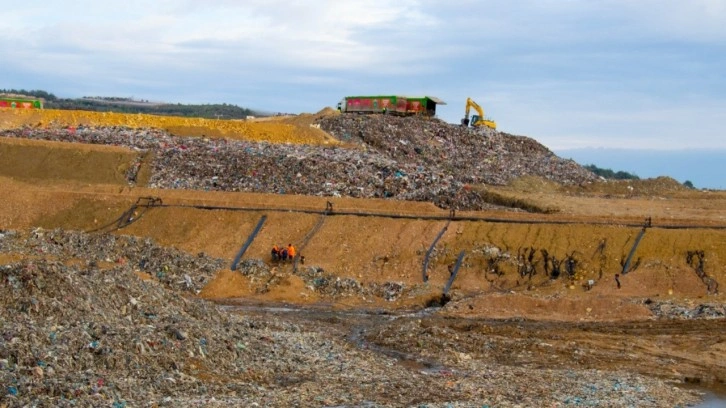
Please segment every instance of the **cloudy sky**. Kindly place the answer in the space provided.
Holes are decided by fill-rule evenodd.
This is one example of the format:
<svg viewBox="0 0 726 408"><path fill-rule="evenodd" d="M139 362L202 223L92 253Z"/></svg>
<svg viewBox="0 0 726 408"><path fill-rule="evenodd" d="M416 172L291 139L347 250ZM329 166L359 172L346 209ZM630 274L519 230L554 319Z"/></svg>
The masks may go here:
<svg viewBox="0 0 726 408"><path fill-rule="evenodd" d="M465 99L472 96L497 123L501 131L533 137L553 150L584 148L695 149L726 149L723 123L726 118L726 0L511 0L507 1L425 0L285 0L148 0L140 1L0 0L0 56L0 88L44 89L60 97L117 96L180 103L226 103L273 112L314 112L337 103L344 95L369 94L435 95L449 104L439 107L439 118L457 124L463 115Z"/></svg>

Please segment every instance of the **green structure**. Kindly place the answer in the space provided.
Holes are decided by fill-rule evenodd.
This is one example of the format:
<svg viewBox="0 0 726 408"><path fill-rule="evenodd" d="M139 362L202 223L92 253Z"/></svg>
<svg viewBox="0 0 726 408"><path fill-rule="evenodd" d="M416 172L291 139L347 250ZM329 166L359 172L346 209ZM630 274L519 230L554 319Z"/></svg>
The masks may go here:
<svg viewBox="0 0 726 408"><path fill-rule="evenodd" d="M6 98L0 97L0 108L28 109L43 109L43 104L41 100L26 99L18 98Z"/></svg>
<svg viewBox="0 0 726 408"><path fill-rule="evenodd" d="M410 97L393 95L383 96L378 95L376 96L347 96L338 103L338 110L342 112L351 113L386 113L402 115L417 115L434 116L436 113L436 104L446 104L441 100L435 97L428 96L418 97Z"/></svg>

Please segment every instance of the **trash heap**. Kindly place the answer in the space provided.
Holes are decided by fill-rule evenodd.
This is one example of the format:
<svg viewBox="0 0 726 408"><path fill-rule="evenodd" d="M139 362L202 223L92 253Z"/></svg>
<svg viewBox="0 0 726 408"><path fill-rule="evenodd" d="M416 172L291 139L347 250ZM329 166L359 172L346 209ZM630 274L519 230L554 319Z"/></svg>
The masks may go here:
<svg viewBox="0 0 726 408"><path fill-rule="evenodd" d="M192 296L180 276L188 275L194 283L216 261L203 255L190 255L122 237L79 235L71 232L34 230L25 232L0 231L0 255L18 256L20 261L0 264L0 406L84 407L89 406L127 407L336 406L409 406L450 407L569 405L576 401L584 405L633 406L681 406L698 400L698 394L666 385L663 381L628 373L507 366L452 351L437 357L443 363L430 369L413 369L367 341L361 328L351 326L359 342L350 341L350 333L341 332L341 324L301 321L299 316L278 315L264 311L243 315L226 311ZM148 270L157 270L167 264L174 280L140 279L135 271L145 258ZM410 343L411 326L391 334ZM390 294L399 289L390 285L382 289ZM420 331L416 318L409 321Z"/></svg>
<svg viewBox="0 0 726 408"><path fill-rule="evenodd" d="M0 232L0 252L67 260L82 260L85 267L98 269L121 268L134 273L140 273L169 289L197 295L220 269L227 267L228 262L222 259L209 257L203 253L193 256L177 249L159 246L152 239L106 233L94 234L59 229L47 230L37 228L25 234L14 231ZM404 284L396 282L374 283L363 284L352 278L341 279L336 275L316 266L300 267L291 272L273 271L270 265L258 259L244 259L238 264L237 270L258 286L258 292L264 293L270 290L284 278L286 273L294 273L304 281L306 286L324 296L337 297L359 296L366 297L379 297L389 301L397 300L407 289Z"/></svg>
<svg viewBox="0 0 726 408"><path fill-rule="evenodd" d="M274 318L252 319L221 311L213 304L188 296L193 289L182 284L186 279L139 279L135 272L138 266L153 270L166 269L169 275L192 277L194 283L218 262L203 255L194 256L134 239L104 234L92 235L72 232L34 230L26 234L14 231L0 231L0 253L23 255L24 260L0 266L0 406L114 406L248 406L252 403L271 406L314 405L316 396L327 394L323 380L310 393L293 391L300 383L316 382L317 377L359 366L379 377L390 363L369 363L361 360L358 351L349 352L346 342L334 342L315 333L303 333L298 326ZM354 384L349 384L347 392L352 396Z"/></svg>
<svg viewBox="0 0 726 408"><path fill-rule="evenodd" d="M323 296L334 298L351 297L377 297L390 301L394 301L416 288L408 288L401 282L388 282L380 283L370 282L366 284L352 278L342 278L317 266L308 266L296 268L290 272L273 267L258 259L245 259L240 262L238 269L241 274L249 278L251 282L256 288L257 293L266 293L272 290L276 285L280 284L287 275L294 274L302 279L306 287Z"/></svg>
<svg viewBox="0 0 726 408"><path fill-rule="evenodd" d="M318 119L320 127L345 142L359 143L357 147L336 147L200 138L175 137L161 130L147 129L82 127L70 129L25 128L1 131L0 136L124 146L153 153L152 174L148 186L154 188L257 192L265 193L376 198L431 202L440 207L467 210L480 210L497 207L486 202L471 184L503 185L521 176L535 175L566 184L584 183L595 179L595 175L572 161L561 159L532 139L504 134L492 130L463 128L432 119L406 118L384 115L330 115ZM135 163L126 175L130 184L135 184L139 163Z"/></svg>
<svg viewBox="0 0 726 408"><path fill-rule="evenodd" d="M653 313L657 317L661 319L683 320L702 319L722 319L726 317L726 306L722 304L711 303L685 304L680 304L670 301L654 301L650 299L646 299L644 303Z"/></svg>
<svg viewBox="0 0 726 408"><path fill-rule="evenodd" d="M10 137L27 139L105 145L123 146L141 150L147 150L155 148L173 140L174 137L164 130L149 128L138 129L122 126L97 127L89 126L80 126L76 128L56 128L52 127L46 128L25 126L15 129L0 130L0 137Z"/></svg>
<svg viewBox="0 0 726 408"><path fill-rule="evenodd" d="M414 163L454 177L456 181L467 184L505 185L521 176L534 175L563 184L578 184L594 181L596 176L572 160L563 160L532 138L516 136L483 127L479 128L456 126L439 120L422 117L400 117L392 115L348 115L325 116L319 120L320 127L341 141L360 144L400 163Z"/></svg>
<svg viewBox="0 0 726 408"><path fill-rule="evenodd" d="M337 356L345 351L341 344L333 344L313 333L301 333L297 326L271 319L253 320L222 312L210 303L184 297L153 282L138 279L125 268L116 267L106 271L69 266L57 261L24 261L0 267L2 304L0 310L2 337L0 344L0 384L4 385L0 402L15 406L144 406L248 406L253 403L284 406L279 400L308 400L306 404L312 404L310 395L286 396L286 384L314 381L318 370L330 371L341 366Z"/></svg>
<svg viewBox="0 0 726 408"><path fill-rule="evenodd" d="M263 140L280 143L295 141L301 143L318 144L324 141L320 136L308 131L298 132L295 126L278 121L265 121L261 122L241 120L225 120L148 114L86 111L82 110L58 110L50 109L36 110L15 109L7 111L0 121L0 126L5 128L23 126L76 129L90 126L97 127L111 127L120 126L138 129L151 128L172 130L178 134L192 136L222 137L237 139L243 136L247 140Z"/></svg>
<svg viewBox="0 0 726 408"><path fill-rule="evenodd" d="M108 234L89 234L81 232L58 229L54 230L45 230L37 228L26 234L10 231L0 233L0 253L13 253L30 256L50 257L54 259L70 259L83 260L87 268L121 267L133 272L141 272L150 275L158 282L170 289L190 292L196 294L212 279L217 271L223 268L225 260L210 257L202 253L192 256L176 249L158 246L149 238Z"/></svg>
<svg viewBox="0 0 726 408"><path fill-rule="evenodd" d="M183 145L167 145L157 150L149 186L153 188L163 188L258 192L342 197L343 196L367 198L390 198L413 201L430 201L442 206L459 196L466 197L467 193L453 177L433 172L424 167L413 164L402 164L378 154L343 148L326 148L302 145L276 145L264 143L236 142L227 142L215 140L185 139ZM480 197L472 204L482 208L490 208Z"/></svg>

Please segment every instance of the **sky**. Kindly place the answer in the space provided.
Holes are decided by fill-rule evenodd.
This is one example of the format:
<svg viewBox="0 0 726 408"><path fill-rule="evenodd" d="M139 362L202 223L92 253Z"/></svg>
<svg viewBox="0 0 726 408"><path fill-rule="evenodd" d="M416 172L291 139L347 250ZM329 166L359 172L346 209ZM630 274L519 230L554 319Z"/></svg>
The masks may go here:
<svg viewBox="0 0 726 408"><path fill-rule="evenodd" d="M646 149L672 152L690 148L721 152L726 163L726 138L723 131L726 114L726 0L471 0L344 0L159 0L145 1L0 0L0 88L43 89L60 97L113 96L177 103L228 103L255 110L290 113L316 112L327 106L334 107L345 95L433 95L448 103L437 108L439 119L458 124L464 113L466 97L474 99L504 132L532 137L555 152L590 148L608 155L611 149ZM726 184L725 170L714 182Z"/></svg>

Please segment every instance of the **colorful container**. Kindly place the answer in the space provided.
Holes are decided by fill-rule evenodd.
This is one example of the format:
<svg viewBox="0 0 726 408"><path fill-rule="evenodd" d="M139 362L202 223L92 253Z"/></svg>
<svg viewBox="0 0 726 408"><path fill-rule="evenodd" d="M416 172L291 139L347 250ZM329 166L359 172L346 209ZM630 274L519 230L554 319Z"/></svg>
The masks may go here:
<svg viewBox="0 0 726 408"><path fill-rule="evenodd" d="M43 107L42 101L38 100L32 100L12 98L0 98L0 108L6 108L29 109L42 109Z"/></svg>
<svg viewBox="0 0 726 408"><path fill-rule="evenodd" d="M411 97L390 95L388 96L349 96L344 98L338 105L338 110L342 112L351 113L358 113L381 114L388 113L402 115L415 115L419 114L429 116L435 116L436 104L446 104L438 98L432 97Z"/></svg>

